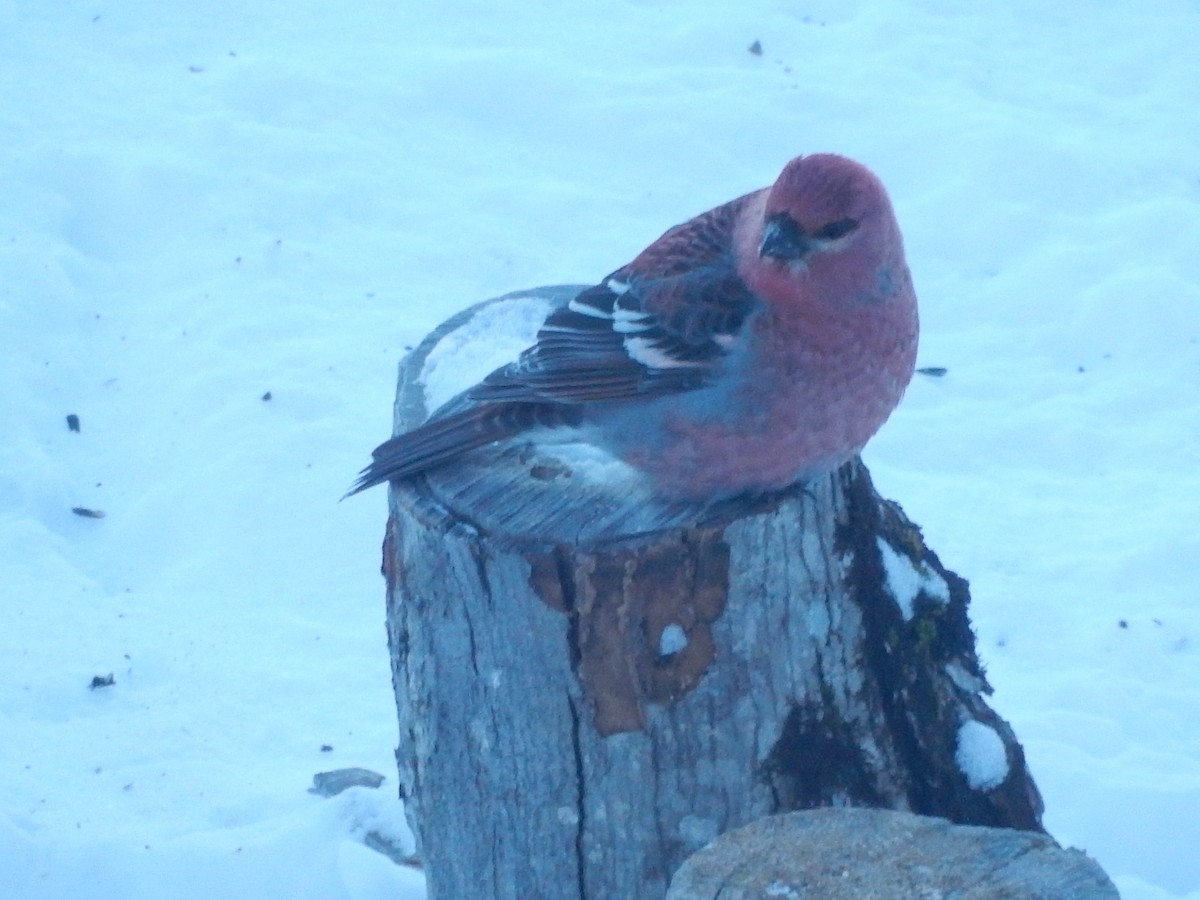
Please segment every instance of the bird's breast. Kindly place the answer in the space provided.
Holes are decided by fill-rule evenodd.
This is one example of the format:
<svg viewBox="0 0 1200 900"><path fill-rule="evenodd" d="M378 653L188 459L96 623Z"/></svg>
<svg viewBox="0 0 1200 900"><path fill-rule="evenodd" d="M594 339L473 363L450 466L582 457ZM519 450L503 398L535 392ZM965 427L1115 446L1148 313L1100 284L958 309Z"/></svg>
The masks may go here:
<svg viewBox="0 0 1200 900"><path fill-rule="evenodd" d="M642 470L666 493L701 499L772 490L834 470L861 450L897 406L912 375L916 349L915 301L814 306L798 311L762 310L748 322L744 346L730 357L711 387L663 400L623 416L619 436L611 445L615 453Z"/></svg>

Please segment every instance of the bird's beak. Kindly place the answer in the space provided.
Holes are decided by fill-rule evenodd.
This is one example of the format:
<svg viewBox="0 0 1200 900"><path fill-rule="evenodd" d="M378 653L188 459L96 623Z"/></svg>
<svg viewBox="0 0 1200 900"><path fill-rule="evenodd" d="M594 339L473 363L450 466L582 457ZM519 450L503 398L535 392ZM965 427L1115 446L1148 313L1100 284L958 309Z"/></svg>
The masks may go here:
<svg viewBox="0 0 1200 900"><path fill-rule="evenodd" d="M795 220L786 213L781 212L771 216L766 221L759 249L760 257L768 257L785 261L801 260L815 247Z"/></svg>

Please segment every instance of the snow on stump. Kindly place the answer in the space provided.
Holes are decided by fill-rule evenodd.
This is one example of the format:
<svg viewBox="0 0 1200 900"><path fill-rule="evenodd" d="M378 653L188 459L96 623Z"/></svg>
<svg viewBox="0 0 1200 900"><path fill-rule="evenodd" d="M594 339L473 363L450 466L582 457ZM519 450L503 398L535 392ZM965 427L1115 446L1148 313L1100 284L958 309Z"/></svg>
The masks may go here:
<svg viewBox="0 0 1200 900"><path fill-rule="evenodd" d="M1061 848L1047 835L1023 831L952 824L946 820L877 809L826 808L769 817L723 835L685 862L674 877L666 900L741 900L819 898L823 900L909 900L913 898L953 897L962 900L992 900L1003 897L1024 900L1119 900L1118 892L1098 864L1081 851Z"/></svg>
<svg viewBox="0 0 1200 900"><path fill-rule="evenodd" d="M457 463L392 486L382 565L387 585L387 622L400 729L397 756L401 788L433 898L663 898L674 870L716 836L771 814L815 807L850 806L908 810L961 823L1041 831L1041 803L1012 730L983 700L990 691L976 657L965 581L945 569L898 506L878 496L863 465L855 460L833 475L773 495L703 507L661 501L626 465L582 444L540 445L519 442L483 448ZM580 290L566 285L510 295L470 308L439 327L401 363L395 426L401 432L531 344L544 315Z"/></svg>

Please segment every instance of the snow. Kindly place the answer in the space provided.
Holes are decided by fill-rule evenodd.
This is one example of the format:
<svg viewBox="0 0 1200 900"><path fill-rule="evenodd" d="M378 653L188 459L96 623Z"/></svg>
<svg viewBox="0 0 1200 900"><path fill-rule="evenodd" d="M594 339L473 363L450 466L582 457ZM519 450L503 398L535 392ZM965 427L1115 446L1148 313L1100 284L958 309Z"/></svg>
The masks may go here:
<svg viewBox="0 0 1200 900"><path fill-rule="evenodd" d="M670 623L660 632L659 649L659 657L665 657L678 653L685 649L688 643L688 638L683 628L677 623Z"/></svg>
<svg viewBox="0 0 1200 900"><path fill-rule="evenodd" d="M523 287L600 280L675 222L768 182L797 152L838 151L871 165L892 192L922 305L921 365L947 367L945 377L920 376L865 456L880 492L899 501L944 562L972 582L972 615L998 711L1014 725L1044 798L1049 832L1099 859L1127 899L1200 898L1200 606L1197 602L1200 400L1200 8L1188 0L1133 4L850 0L570 4L247 2L0 2L0 735L0 893L12 898L421 897L420 877L363 844L372 829L403 842L392 755L396 739L378 571L384 491L336 502L390 426L397 358L460 307ZM390 776L381 788L322 799L305 791L315 771L359 765Z"/></svg>
<svg viewBox="0 0 1200 900"><path fill-rule="evenodd" d="M888 589L899 608L904 619L909 620L914 616L916 598L923 593L932 600L944 604L950 600L948 584L939 575L920 562L916 563L896 550L884 539L879 537L877 543Z"/></svg>
<svg viewBox="0 0 1200 900"><path fill-rule="evenodd" d="M972 720L961 725L958 732L955 759L956 763L972 790L985 791L999 786L1007 776L1009 770L1004 743L999 734L990 726L978 721Z"/></svg>
<svg viewBox="0 0 1200 900"><path fill-rule="evenodd" d="M493 371L515 360L521 352L534 343L540 326L553 307L553 303L543 298L517 296L502 302L487 306L468 318L462 327L452 330L435 344L427 356L420 375L427 410L434 411L459 393L476 384Z"/></svg>

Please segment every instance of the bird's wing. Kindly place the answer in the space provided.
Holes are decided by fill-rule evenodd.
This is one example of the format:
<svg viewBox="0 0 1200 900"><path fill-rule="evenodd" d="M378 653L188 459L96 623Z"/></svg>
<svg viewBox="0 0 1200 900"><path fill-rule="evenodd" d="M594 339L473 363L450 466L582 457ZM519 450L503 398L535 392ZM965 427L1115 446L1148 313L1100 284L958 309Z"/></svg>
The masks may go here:
<svg viewBox="0 0 1200 900"><path fill-rule="evenodd" d="M436 416L417 428L388 440L374 450L372 462L360 472L359 477L345 496L350 496L378 484L410 476L444 463L469 450L540 427L572 427L580 424L578 407L542 403L479 404L452 413Z"/></svg>
<svg viewBox="0 0 1200 900"><path fill-rule="evenodd" d="M535 344L514 363L493 373L467 395L471 401L581 403L638 398L693 389L705 384L721 358L733 348L745 320L758 302L736 272L732 243L734 225L747 197L717 208L670 230L631 262L550 315L542 326Z"/></svg>
<svg viewBox="0 0 1200 900"><path fill-rule="evenodd" d="M737 275L732 246L733 229L748 196L715 209L668 231L629 264L547 316L535 343L517 361L492 373L479 384L438 410L422 425L382 444L349 493L440 465L471 449L539 427L579 426L584 403L650 397L697 388L706 383L721 359L734 348L748 316L759 302Z"/></svg>

